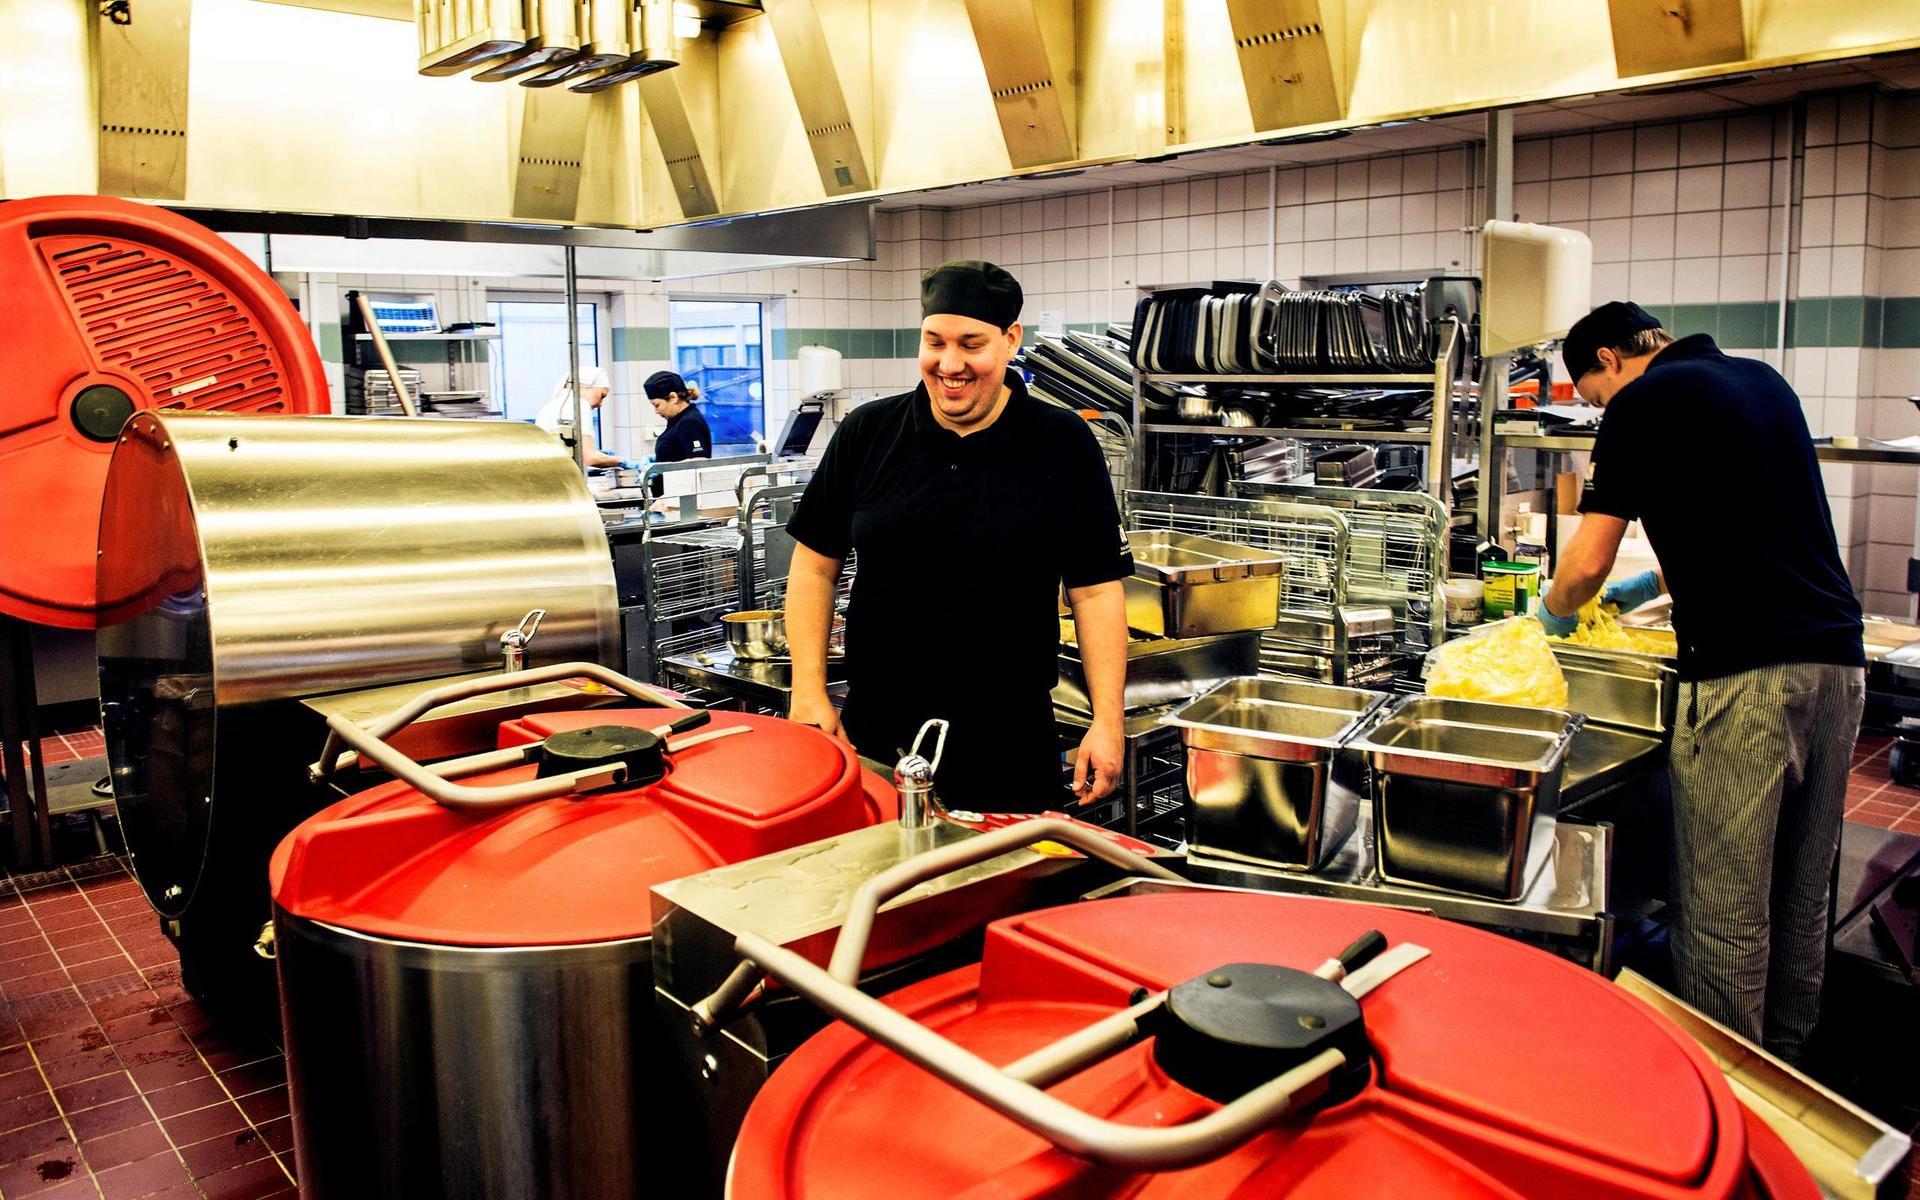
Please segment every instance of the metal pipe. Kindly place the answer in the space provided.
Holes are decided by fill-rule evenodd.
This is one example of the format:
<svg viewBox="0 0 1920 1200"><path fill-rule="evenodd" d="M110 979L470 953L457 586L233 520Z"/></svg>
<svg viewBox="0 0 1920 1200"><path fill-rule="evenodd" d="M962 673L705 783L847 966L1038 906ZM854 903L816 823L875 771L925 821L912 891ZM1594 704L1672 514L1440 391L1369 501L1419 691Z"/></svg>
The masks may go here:
<svg viewBox="0 0 1920 1200"><path fill-rule="evenodd" d="M1798 143L1804 135L1803 115L1806 102L1800 101L1784 109L1788 135L1786 161L1788 174L1780 205L1781 230L1776 348L1780 355L1779 369L1784 373L1786 366L1784 355L1787 348L1788 316L1788 293L1790 277L1793 196L1796 172L1795 165L1799 157ZM1771 187L1771 171L1774 158L1769 156L1769 183Z"/></svg>
<svg viewBox="0 0 1920 1200"><path fill-rule="evenodd" d="M586 433L584 421L585 411L580 384L580 352L577 316L578 295L575 246L569 244L564 249L563 259L564 267L565 322L567 333L571 406L573 411L574 453L576 464L584 474L586 468Z"/></svg>
<svg viewBox="0 0 1920 1200"><path fill-rule="evenodd" d="M1128 1008L1110 1015L1058 1041L1033 1052L1002 1068L1003 1073L1020 1082L1044 1089L1076 1073L1092 1062L1113 1053L1144 1035L1140 1023L1164 1004L1167 994L1163 991L1154 994Z"/></svg>
<svg viewBox="0 0 1920 1200"><path fill-rule="evenodd" d="M831 970L835 978L850 985L858 980L876 913L882 904L917 884L957 869L1045 841L1059 842L1128 873L1181 883L1183 878L1167 868L1117 846L1103 833L1062 819L1041 819L1023 822L917 856L871 878L854 893L832 955Z"/></svg>
<svg viewBox="0 0 1920 1200"><path fill-rule="evenodd" d="M1326 1078L1348 1061L1339 1050L1329 1049L1201 1118L1167 1127L1144 1127L1103 1120L1016 1079L884 1003L839 980L801 956L752 933L742 933L735 948L805 998L977 1100L1073 1155L1122 1170L1173 1170L1218 1158L1270 1127L1300 1102L1324 1095Z"/></svg>
<svg viewBox="0 0 1920 1200"><path fill-rule="evenodd" d="M405 415L410 417L419 415L413 399L401 378L395 357L364 292L356 292L355 297L357 307L367 328Z"/></svg>

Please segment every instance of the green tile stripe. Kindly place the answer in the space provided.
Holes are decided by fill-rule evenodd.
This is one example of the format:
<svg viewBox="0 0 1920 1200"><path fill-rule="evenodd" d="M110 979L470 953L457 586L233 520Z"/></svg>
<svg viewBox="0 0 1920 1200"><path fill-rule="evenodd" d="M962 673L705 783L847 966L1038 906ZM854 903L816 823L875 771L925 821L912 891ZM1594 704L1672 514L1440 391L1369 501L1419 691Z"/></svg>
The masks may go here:
<svg viewBox="0 0 1920 1200"><path fill-rule="evenodd" d="M1840 297L1803 297L1787 303L1787 340L1789 347L1887 348L1920 348L1920 297ZM1775 302L1732 302L1717 304L1647 305L1649 312L1676 334L1709 333L1722 346L1733 350L1769 348L1776 344L1780 308Z"/></svg>
<svg viewBox="0 0 1920 1200"><path fill-rule="evenodd" d="M797 359L799 347L811 345L834 349L848 359L868 359L912 357L917 353L918 328L829 328L795 327L773 330L773 356L782 359Z"/></svg>
<svg viewBox="0 0 1920 1200"><path fill-rule="evenodd" d="M671 358L669 329L662 327L616 327L612 331L612 360L616 362L634 362L665 361Z"/></svg>
<svg viewBox="0 0 1920 1200"><path fill-rule="evenodd" d="M319 349L324 362L344 363L342 331L340 324L336 322L324 322L319 325Z"/></svg>

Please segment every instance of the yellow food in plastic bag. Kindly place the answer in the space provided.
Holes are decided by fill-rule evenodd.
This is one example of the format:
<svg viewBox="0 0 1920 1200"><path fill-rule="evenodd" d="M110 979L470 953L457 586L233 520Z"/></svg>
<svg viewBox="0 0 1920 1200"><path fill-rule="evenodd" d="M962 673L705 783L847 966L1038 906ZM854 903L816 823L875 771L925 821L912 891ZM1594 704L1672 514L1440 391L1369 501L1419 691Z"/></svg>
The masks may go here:
<svg viewBox="0 0 1920 1200"><path fill-rule="evenodd" d="M1649 655L1671 657L1677 655L1677 639L1671 631L1636 629L1619 626L1617 621L1618 607L1611 605L1603 605L1597 596L1581 607L1578 613L1579 625L1573 633L1559 640L1569 644L1609 650L1623 650Z"/></svg>
<svg viewBox="0 0 1920 1200"><path fill-rule="evenodd" d="M1567 684L1539 622L1524 616L1487 626L1477 633L1442 645L1429 654L1425 688L1430 695L1556 709L1564 709L1568 700Z"/></svg>

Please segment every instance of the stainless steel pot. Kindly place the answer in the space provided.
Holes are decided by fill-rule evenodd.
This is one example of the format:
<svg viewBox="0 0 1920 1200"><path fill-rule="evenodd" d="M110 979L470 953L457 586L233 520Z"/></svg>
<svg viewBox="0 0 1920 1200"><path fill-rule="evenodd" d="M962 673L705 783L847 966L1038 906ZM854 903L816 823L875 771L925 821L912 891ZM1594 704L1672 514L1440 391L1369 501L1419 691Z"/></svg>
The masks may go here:
<svg viewBox="0 0 1920 1200"><path fill-rule="evenodd" d="M744 610L721 618L729 644L738 658L756 661L788 657L789 650L784 623L784 610Z"/></svg>
<svg viewBox="0 0 1920 1200"><path fill-rule="evenodd" d="M693 1097L678 1095L676 1077L660 1060L652 997L649 937L597 944L523 948L478 948L410 943L344 930L278 911L275 918L277 961L284 995L300 999L284 1006L290 1085L298 1110L295 1149L304 1196L451 1196L496 1198L549 1196L555 1181L566 1180L575 1196L630 1197L688 1195L672 1157L639 1155L635 1147L673 1145ZM410 1129L404 1153L389 1145L399 1131ZM364 1145L366 1154L320 1153Z"/></svg>

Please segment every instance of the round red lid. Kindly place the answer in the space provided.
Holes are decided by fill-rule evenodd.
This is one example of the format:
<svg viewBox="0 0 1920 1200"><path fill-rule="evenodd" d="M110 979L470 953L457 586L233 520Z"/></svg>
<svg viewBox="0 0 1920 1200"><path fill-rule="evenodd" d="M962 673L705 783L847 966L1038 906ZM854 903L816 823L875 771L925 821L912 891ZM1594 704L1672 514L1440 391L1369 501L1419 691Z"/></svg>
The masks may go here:
<svg viewBox="0 0 1920 1200"><path fill-rule="evenodd" d="M1781 1186L1757 1185L1741 1107L1709 1058L1668 1022L1606 980L1549 955L1471 928L1384 908L1291 896L1175 893L1091 902L1011 917L990 926L981 963L897 992L888 1002L992 1062L1009 1062L1127 1005L1134 988L1164 989L1230 962L1260 961L1311 969L1370 928L1433 951L1361 1001L1376 1056L1374 1078L1358 1097L1302 1122L1278 1127L1210 1164L1160 1175L1125 1175L1073 1158L842 1024L830 1027L793 1054L753 1104L735 1151L730 1194L738 1200L915 1200L921 1197L1325 1198L1744 1197L1800 1195L1806 1176L1771 1162ZM1053 1095L1098 1116L1129 1123L1163 1125L1194 1118L1214 1106L1166 1077L1143 1042L1049 1089Z"/></svg>
<svg viewBox="0 0 1920 1200"><path fill-rule="evenodd" d="M359 932L413 942L489 946L566 945L634 938L650 933L650 888L658 883L891 819L898 805L890 786L860 767L851 749L814 728L768 717L715 712L707 729L749 729L672 754L667 776L641 788L546 800L490 814L462 814L443 807L396 781L334 804L304 821L277 847L269 869L275 903L288 914ZM659 708L547 713L502 724L500 744L509 747L571 729L610 725L657 726L669 715ZM461 780L477 786L532 778L536 767L527 765Z"/></svg>
<svg viewBox="0 0 1920 1200"><path fill-rule="evenodd" d="M0 522L0 611L37 623L83 629L96 627L96 545L107 466L121 423L135 411L158 408L266 413L325 413L330 403L323 363L301 319L277 284L231 244L201 225L157 206L98 196L53 196L0 203L0 325L8 330L0 345L0 511L34 516Z"/></svg>

